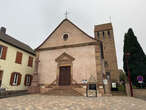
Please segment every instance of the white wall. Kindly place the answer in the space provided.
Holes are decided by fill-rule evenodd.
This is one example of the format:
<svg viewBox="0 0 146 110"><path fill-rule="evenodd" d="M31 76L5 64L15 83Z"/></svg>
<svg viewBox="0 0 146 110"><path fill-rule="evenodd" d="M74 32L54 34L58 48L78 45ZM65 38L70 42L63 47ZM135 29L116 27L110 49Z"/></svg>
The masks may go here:
<svg viewBox="0 0 146 110"><path fill-rule="evenodd" d="M34 68L34 64L35 56L33 56L30 54L14 47L8 44L4 43L0 41L0 44L5 46L8 47L7 51L6 60L0 59L0 70L4 71L3 72L2 83L2 87L6 88L8 90L24 90L28 88L24 85L24 83L25 74L33 74ZM12 86L10 85L10 81L11 73L13 72L17 72L21 73L22 77L21 82L21 84L17 86ZM22 62L22 64L19 64L15 63L16 55L17 51L19 51L23 53ZM33 67L29 67L27 66L28 62L29 55L30 56L34 57L33 58Z"/></svg>

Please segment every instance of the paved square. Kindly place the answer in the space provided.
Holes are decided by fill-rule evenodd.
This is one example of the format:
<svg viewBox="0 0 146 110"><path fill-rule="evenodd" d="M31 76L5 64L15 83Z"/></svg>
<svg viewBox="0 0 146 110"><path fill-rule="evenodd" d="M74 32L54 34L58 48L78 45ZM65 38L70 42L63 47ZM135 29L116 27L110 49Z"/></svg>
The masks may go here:
<svg viewBox="0 0 146 110"><path fill-rule="evenodd" d="M53 96L36 94L34 95L28 95L24 96L12 97L8 98L0 99L0 110L146 110L146 101L139 99L128 97L117 96L109 97L97 97L99 98L93 97L88 97L90 98L84 97L66 96Z"/></svg>

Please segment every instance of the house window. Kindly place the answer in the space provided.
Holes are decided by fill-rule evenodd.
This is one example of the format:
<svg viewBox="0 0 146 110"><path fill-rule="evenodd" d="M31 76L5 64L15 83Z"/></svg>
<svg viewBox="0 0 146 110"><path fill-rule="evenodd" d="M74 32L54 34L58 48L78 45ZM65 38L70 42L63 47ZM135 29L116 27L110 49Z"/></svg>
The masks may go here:
<svg viewBox="0 0 146 110"><path fill-rule="evenodd" d="M14 76L13 85L17 85L18 81L18 74L15 74Z"/></svg>
<svg viewBox="0 0 146 110"><path fill-rule="evenodd" d="M22 55L24 55L20 52L17 52L16 54L16 58L15 63L21 64L22 60Z"/></svg>
<svg viewBox="0 0 146 110"><path fill-rule="evenodd" d="M29 56L28 62L28 66L32 67L33 65L33 57Z"/></svg>
<svg viewBox="0 0 146 110"><path fill-rule="evenodd" d="M7 47L0 45L0 59L4 59L5 61L7 52Z"/></svg>
<svg viewBox="0 0 146 110"><path fill-rule="evenodd" d="M10 83L10 85L15 86L20 85L21 81L21 77L22 75L20 73L14 72L11 74Z"/></svg>
<svg viewBox="0 0 146 110"><path fill-rule="evenodd" d="M25 75L25 79L24 84L26 86L31 86L32 76L33 75L27 75L29 74Z"/></svg>

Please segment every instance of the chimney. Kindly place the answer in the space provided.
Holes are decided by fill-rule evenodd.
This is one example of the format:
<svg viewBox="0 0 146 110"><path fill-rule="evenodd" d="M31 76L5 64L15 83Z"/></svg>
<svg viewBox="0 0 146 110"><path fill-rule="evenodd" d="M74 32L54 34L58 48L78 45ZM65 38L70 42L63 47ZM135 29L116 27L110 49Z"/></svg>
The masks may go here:
<svg viewBox="0 0 146 110"><path fill-rule="evenodd" d="M0 33L3 34L7 33L6 32L6 28L5 27L1 27L0 29Z"/></svg>

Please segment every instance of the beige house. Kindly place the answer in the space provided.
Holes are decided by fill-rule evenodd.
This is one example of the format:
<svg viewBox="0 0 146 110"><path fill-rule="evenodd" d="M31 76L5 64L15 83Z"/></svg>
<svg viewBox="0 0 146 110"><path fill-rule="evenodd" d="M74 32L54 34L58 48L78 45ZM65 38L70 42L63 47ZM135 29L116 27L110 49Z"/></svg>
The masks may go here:
<svg viewBox="0 0 146 110"><path fill-rule="evenodd" d="M112 26L110 23L108 24L99 25L95 26L95 37L90 36L84 32L69 20L68 19L64 19L57 27L40 46L36 49L37 56L36 66L36 70L34 74L34 77L30 91L33 92L50 93L48 92L55 90L56 88L60 88L69 87L75 91L76 91L83 95L86 93L86 89L89 82L93 81L89 79L94 79L93 84L95 82L98 93L98 95L109 94L110 94L110 81L118 81L118 70L114 42ZM105 46L110 46L108 47Z"/></svg>
<svg viewBox="0 0 146 110"><path fill-rule="evenodd" d="M34 70L34 62L35 54L32 48L31 48L27 45L17 40L6 34L6 28L2 27L1 26L0 33L0 87L2 88L6 88L7 91L16 91L27 90L28 86L32 85L31 84L32 76L32 74Z"/></svg>

